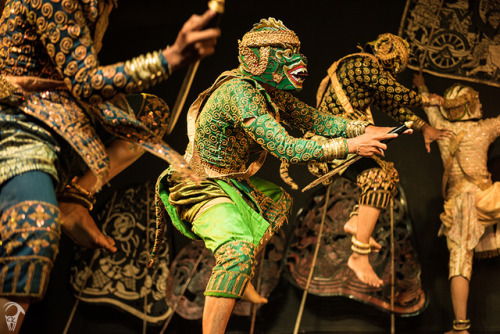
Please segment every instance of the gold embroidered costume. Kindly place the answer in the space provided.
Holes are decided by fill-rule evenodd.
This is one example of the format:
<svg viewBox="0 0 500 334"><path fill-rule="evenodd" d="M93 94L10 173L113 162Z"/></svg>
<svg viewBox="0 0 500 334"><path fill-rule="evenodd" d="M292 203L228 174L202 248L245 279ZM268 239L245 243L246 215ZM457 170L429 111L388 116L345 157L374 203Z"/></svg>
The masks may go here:
<svg viewBox="0 0 500 334"><path fill-rule="evenodd" d="M450 252L449 269L449 277L462 276L470 280L474 253L479 257L488 257L500 255L500 232L498 224L500 220L500 182L493 183L490 174L487 169L487 156L488 148L500 134L500 117L485 119L473 119L482 117L474 109L478 110L478 94L472 88L459 85L454 85L446 91L444 96L445 100L444 108L432 107L424 108L431 125L449 128L454 135L438 142L444 167L443 183L444 211L440 216L442 224L439 234L446 236L448 248ZM420 86L420 90L424 95L428 93L426 86Z"/></svg>
<svg viewBox="0 0 500 334"><path fill-rule="evenodd" d="M300 101L287 91L300 90L306 68L306 60L299 52L300 44L296 35L279 21L270 18L259 23L239 42L240 58L240 67L236 70L225 72L216 81L213 86L201 94L191 107L188 114L188 130L189 142L185 157L195 171L206 178L199 185L178 177L175 170L168 170L158 179L157 196L160 209L155 250L159 246L165 225L165 209L170 216L175 227L190 238L204 240L206 247L215 254L216 263L204 295L218 297L241 298L253 273L256 255L286 220L291 207L291 197L280 187L254 176L263 164L266 154L270 153L285 163L323 162L347 157L348 147L345 139L364 133L366 122L352 121L320 112ZM304 131L310 131L329 138L323 142L292 137L286 131L282 124Z"/></svg>
<svg viewBox="0 0 500 334"><path fill-rule="evenodd" d="M88 168L97 176L95 191L99 190L108 175L109 161L103 141L114 136L136 143L148 151L172 163L181 173L191 173L182 157L168 147L160 138L169 113L166 104L156 97L144 94L141 110L132 110L125 98L125 94L141 92L145 88L167 78L170 72L168 64L160 51L135 58L126 62L100 67L97 56L107 24L108 14L114 5L113 1L81 0L44 1L24 0L6 0L0 23L0 129L0 266L0 295L39 299L43 296L58 248L61 220L54 189L62 190L72 177ZM93 203L81 197L89 208Z"/></svg>
<svg viewBox="0 0 500 334"><path fill-rule="evenodd" d="M374 105L380 110L385 112L398 123L413 121L412 129L419 130L427 123L411 111L408 107L418 107L430 100L396 82L395 75L406 67L408 60L408 46L405 40L391 34L381 34L376 41L369 43L374 53L363 52L352 54L344 57L335 62L328 70L328 74L320 84L317 94L317 102L318 110L341 116L347 119L365 121L374 123L370 107ZM362 191L359 204L371 206L381 209L385 209L399 181L399 175L393 164L378 157L371 159L362 159L344 171L343 175L357 182ZM310 165L310 169L313 174L321 174L327 167L319 165ZM343 161L338 161L333 164L334 167L340 165Z"/></svg>

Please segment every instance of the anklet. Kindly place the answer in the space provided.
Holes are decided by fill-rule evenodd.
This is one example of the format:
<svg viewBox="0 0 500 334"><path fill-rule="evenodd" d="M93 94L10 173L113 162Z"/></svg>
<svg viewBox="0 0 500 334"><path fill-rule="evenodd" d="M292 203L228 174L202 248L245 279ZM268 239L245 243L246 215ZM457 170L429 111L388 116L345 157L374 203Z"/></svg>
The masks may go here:
<svg viewBox="0 0 500 334"><path fill-rule="evenodd" d="M357 216L358 214L359 205L355 205L351 213L350 214L350 218L354 217L352 216Z"/></svg>
<svg viewBox="0 0 500 334"><path fill-rule="evenodd" d="M358 241L355 235L353 235L351 239L351 240L353 244L351 247L351 250L359 254L366 255L370 253L371 253L371 246L369 243L365 243Z"/></svg>
<svg viewBox="0 0 500 334"><path fill-rule="evenodd" d="M470 319L467 319L463 320L453 320L453 328L455 331L459 331L466 330L470 329L471 325L471 323Z"/></svg>

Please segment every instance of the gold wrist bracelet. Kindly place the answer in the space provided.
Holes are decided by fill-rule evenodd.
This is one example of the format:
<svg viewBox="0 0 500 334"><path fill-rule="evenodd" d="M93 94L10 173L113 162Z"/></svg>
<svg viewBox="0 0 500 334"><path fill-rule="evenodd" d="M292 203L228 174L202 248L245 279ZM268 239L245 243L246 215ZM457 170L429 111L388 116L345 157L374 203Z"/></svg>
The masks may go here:
<svg viewBox="0 0 500 334"><path fill-rule="evenodd" d="M140 87L146 89L168 78L171 73L170 65L165 69L162 64L160 56L162 50L151 53L147 53L146 55L141 55L125 62L124 68L126 73L131 76L133 81Z"/></svg>
<svg viewBox="0 0 500 334"><path fill-rule="evenodd" d="M365 128L371 123L364 121L350 121L347 125L346 130L346 134L347 138L351 138L356 137L365 133Z"/></svg>

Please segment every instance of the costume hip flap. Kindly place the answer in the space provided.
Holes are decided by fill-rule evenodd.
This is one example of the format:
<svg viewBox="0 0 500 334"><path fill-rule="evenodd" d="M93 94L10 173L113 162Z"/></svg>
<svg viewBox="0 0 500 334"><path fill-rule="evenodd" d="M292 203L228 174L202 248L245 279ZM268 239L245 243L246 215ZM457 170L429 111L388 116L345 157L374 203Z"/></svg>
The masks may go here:
<svg viewBox="0 0 500 334"><path fill-rule="evenodd" d="M13 206L4 211L0 219L0 233L2 242L0 246L0 296L30 297L34 299L41 299L45 292L51 270L57 254L60 237L60 215L58 207L48 203L37 201L26 201Z"/></svg>

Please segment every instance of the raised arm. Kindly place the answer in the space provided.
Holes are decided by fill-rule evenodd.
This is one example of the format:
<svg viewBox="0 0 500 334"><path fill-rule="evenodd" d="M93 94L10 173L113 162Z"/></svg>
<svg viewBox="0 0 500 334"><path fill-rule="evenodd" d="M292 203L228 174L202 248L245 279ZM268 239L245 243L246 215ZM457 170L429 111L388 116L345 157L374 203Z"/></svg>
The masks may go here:
<svg viewBox="0 0 500 334"><path fill-rule="evenodd" d="M95 30L89 24L98 17L93 17L82 8L82 2L75 0L48 3L44 2L32 2L27 9L26 21L33 24L46 50L50 61L61 77L52 79L63 80L74 96L81 100L95 104L112 98L118 93L126 93L139 92L167 78L171 71L194 60L212 53L216 39L221 32L217 29L201 30L210 20L214 16L214 11L208 11L201 16L194 15L189 19L181 30L175 42L171 47L129 60L125 62L106 66L99 65L93 38Z"/></svg>
<svg viewBox="0 0 500 334"><path fill-rule="evenodd" d="M430 144L434 141L439 139L443 139L452 135L451 131L447 129L449 123L442 115L440 111L438 106L427 105L429 106L423 106L422 110L423 109L427 115L430 125L426 123L421 129L424 139L425 146L428 153L430 152ZM413 79L413 83L418 89L420 95L424 98L430 96L429 92L422 74L415 74Z"/></svg>

